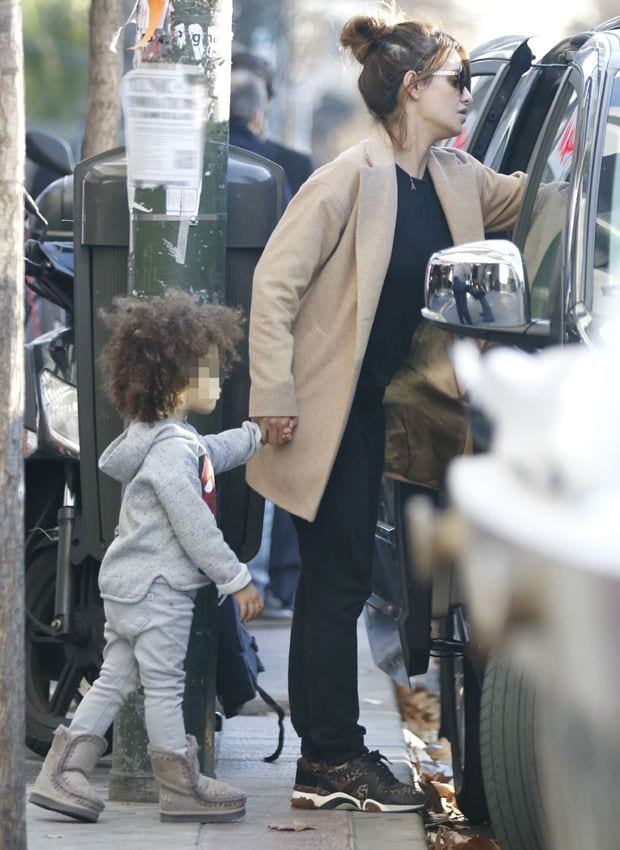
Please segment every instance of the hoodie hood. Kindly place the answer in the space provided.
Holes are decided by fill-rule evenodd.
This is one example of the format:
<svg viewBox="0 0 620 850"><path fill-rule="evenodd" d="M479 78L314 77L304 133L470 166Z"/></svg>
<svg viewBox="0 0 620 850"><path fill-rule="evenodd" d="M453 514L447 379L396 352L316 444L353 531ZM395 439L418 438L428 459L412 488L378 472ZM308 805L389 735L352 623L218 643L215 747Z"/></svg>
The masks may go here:
<svg viewBox="0 0 620 850"><path fill-rule="evenodd" d="M201 443L194 428L177 420L163 419L151 425L140 421L135 421L104 450L99 461L99 468L109 476L125 484L133 479L150 451L155 444L168 439L182 437L193 447L197 457L206 451Z"/></svg>

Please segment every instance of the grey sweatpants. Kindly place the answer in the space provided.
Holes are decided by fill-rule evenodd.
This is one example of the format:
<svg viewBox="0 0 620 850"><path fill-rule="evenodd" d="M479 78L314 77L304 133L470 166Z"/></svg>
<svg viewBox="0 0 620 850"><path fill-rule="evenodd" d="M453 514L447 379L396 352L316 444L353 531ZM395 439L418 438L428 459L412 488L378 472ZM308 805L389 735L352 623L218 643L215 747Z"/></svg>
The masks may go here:
<svg viewBox="0 0 620 850"><path fill-rule="evenodd" d="M99 676L78 707L69 729L71 735L86 734L105 735L126 697L141 685L144 689L146 726L150 744L157 749L185 754L186 746L182 706L185 678L183 666L187 650L194 606L195 591L173 590L163 578L157 578L143 599L135 603L104 600L104 609L106 615L104 661Z"/></svg>

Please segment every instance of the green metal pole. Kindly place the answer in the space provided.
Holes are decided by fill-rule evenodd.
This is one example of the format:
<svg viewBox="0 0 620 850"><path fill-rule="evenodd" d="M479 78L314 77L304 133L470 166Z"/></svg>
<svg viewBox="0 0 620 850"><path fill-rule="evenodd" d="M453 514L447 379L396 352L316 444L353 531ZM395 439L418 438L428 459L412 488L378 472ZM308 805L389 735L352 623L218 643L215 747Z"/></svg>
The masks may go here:
<svg viewBox="0 0 620 850"><path fill-rule="evenodd" d="M163 25L144 49L135 70L124 77L124 100L128 158L128 184L130 207L129 292L157 295L168 287L207 291L211 301L225 303L225 279L228 128L232 26L232 0L170 0ZM183 709L187 731L195 736L201 746L201 767L207 774L214 775L216 628L217 609L215 588L207 587L198 593L186 663L186 689ZM138 693L130 698L115 721L112 769L110 776L110 799L129 801L156 800L156 788L147 759L142 697ZM220 427L218 411L212 416L195 423L205 432ZM195 165L197 139L201 140L201 156Z"/></svg>
<svg viewBox="0 0 620 850"><path fill-rule="evenodd" d="M160 294L163 288L172 286L188 289L205 289L216 299L223 301L226 239L226 177L228 153L228 120L230 89L230 56L232 33L232 0L176 0L170 3L165 32L159 41L153 40L145 52L138 70L179 69L197 71L192 84L204 88L207 110L200 205L196 214L175 213L171 209L170 186L136 187L134 206L130 210L131 232L129 263L129 286L134 290L151 294ZM174 111L179 109L178 94L170 84L167 93L144 104L151 114L146 116L158 145L164 144L175 161L170 162L170 174L179 169L182 157L191 155L191 148L184 149L181 139L175 137L173 128L168 136L164 126ZM157 136L157 124L164 128L162 136Z"/></svg>

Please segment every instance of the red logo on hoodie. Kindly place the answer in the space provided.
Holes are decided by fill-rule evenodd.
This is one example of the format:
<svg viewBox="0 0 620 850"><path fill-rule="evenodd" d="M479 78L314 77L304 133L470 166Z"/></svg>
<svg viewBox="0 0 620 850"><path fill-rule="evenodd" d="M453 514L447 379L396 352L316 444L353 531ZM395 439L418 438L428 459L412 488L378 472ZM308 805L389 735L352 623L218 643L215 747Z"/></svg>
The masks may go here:
<svg viewBox="0 0 620 850"><path fill-rule="evenodd" d="M202 496L204 501L215 516L217 508L216 501L215 476L211 462L207 454L200 457L200 475Z"/></svg>

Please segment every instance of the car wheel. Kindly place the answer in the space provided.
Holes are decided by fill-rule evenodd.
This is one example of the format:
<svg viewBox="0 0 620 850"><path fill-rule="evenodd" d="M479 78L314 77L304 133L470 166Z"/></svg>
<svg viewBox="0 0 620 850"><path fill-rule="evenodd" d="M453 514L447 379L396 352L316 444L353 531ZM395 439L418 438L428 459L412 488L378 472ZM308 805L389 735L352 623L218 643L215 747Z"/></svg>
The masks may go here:
<svg viewBox="0 0 620 850"><path fill-rule="evenodd" d="M504 655L493 655L487 664L482 690L480 716L480 746L482 771L490 817L496 838L503 850L544 850L544 825L541 804L539 770L536 756L539 743L538 703L536 690L531 680Z"/></svg>
<svg viewBox="0 0 620 850"><path fill-rule="evenodd" d="M453 778L457 804L465 817L473 823L480 824L489 821L489 815L483 782L480 755L479 733L481 688L473 661L466 646L464 653L460 655L446 655L440 659L440 669L442 724L451 746Z"/></svg>
<svg viewBox="0 0 620 850"><path fill-rule="evenodd" d="M68 723L77 705L98 674L102 662L104 614L97 584L98 563L91 561L76 567L73 635L67 639L55 636L48 628L54 612L57 546L51 546L40 552L28 566L26 572L26 639L25 644L26 744L32 750L44 757L50 748L54 731L59 725Z"/></svg>

